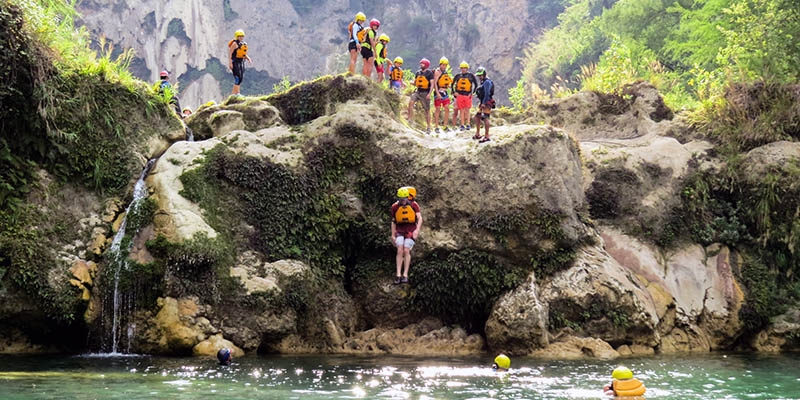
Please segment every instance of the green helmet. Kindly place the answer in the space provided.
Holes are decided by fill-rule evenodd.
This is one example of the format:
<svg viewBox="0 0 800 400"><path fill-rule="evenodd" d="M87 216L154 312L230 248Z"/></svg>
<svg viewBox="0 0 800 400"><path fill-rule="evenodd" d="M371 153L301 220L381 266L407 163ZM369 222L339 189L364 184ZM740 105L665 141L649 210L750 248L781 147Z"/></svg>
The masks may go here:
<svg viewBox="0 0 800 400"><path fill-rule="evenodd" d="M478 67L476 71L475 75L486 75L486 71L484 67Z"/></svg>

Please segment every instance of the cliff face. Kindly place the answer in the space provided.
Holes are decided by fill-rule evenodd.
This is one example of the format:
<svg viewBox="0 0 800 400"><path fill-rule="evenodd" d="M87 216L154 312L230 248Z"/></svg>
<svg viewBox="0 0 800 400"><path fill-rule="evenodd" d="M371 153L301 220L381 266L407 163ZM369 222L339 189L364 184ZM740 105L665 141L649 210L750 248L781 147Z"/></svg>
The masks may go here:
<svg viewBox="0 0 800 400"><path fill-rule="evenodd" d="M658 94L649 85L633 85L624 99L586 93L540 105L532 116L496 112L491 143L478 144L466 133L426 136L402 123L400 98L358 77L334 76L305 83L283 93L262 97L232 98L222 104L202 108L186 121L199 141L173 143L159 158L147 179L147 208L124 215L120 206L94 200L73 206L61 219L79 219L83 239L57 251L71 262L50 277L48 282L74 298L80 312L75 329L93 329L92 343L99 342L110 311L108 289L119 285L131 305L119 321L127 333L118 344L135 352L167 354L210 354L221 345L245 352L323 352L462 355L489 350L544 357L600 357L749 348L773 351L797 349L797 311L790 308L771 322L754 318L764 294L754 272L753 250L712 235L708 242L667 241L680 231L671 215L684 207L686 187L698 173L718 173L726 162L713 155L711 142L683 139L691 128L665 110ZM394 285L394 250L390 242L388 210L398 186L415 185L425 221L413 258L409 285ZM6 351L41 350L47 339L31 334L48 312L10 291L3 291L2 321L17 321L18 330L0 331ZM795 143L777 142L749 151L741 183L766 171L784 170L789 177L799 154ZM139 228L130 233L126 267L113 285L116 255L108 249L113 231L119 231L123 217Z"/></svg>
<svg viewBox="0 0 800 400"><path fill-rule="evenodd" d="M154 82L162 69L170 70L173 80L180 82L182 103L194 107L211 99L220 100L230 92L232 78L227 68L227 44L236 29L244 29L253 64L248 66L243 90L247 95L272 93L272 85L286 75L293 80L306 80L323 74L344 72L347 68L347 26L356 12L361 11L382 21L381 31L393 38L388 48L390 57L401 55L406 58L406 68L415 70L420 57L426 57L434 62L445 55L454 64L466 59L474 68L484 65L498 86L497 97L504 101L507 89L514 86L520 74L520 57L524 48L545 28L556 22L554 17L540 15L532 2L519 0L509 1L438 1L415 0L401 3L379 2L366 5L335 0L295 1L285 0L265 3L236 0L198 0L165 3L148 0L123 0L114 2L84 1L79 4L83 24L96 36L103 35L118 47L135 49L136 57L131 68L137 77Z"/></svg>

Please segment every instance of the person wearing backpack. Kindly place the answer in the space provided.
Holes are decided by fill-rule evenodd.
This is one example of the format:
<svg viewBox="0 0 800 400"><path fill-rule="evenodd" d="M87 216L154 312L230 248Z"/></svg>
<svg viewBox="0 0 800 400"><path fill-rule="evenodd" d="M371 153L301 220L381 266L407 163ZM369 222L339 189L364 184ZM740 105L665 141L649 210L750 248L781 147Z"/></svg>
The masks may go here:
<svg viewBox="0 0 800 400"><path fill-rule="evenodd" d="M473 139L479 139L479 143L484 143L490 141L489 134L489 119L491 111L495 106L495 100L493 99L494 91L493 82L487 78L485 68L479 67L477 70L475 75L480 79L481 84L476 91L476 95L479 101L479 109L475 116L475 122L477 129L477 131ZM482 139L480 135L481 124L482 120L485 126L485 134Z"/></svg>
<svg viewBox="0 0 800 400"><path fill-rule="evenodd" d="M361 23L365 21L366 17L362 11L356 14L354 21L351 22L348 27L349 36L348 41L348 49L350 56L349 72L352 74L354 73L358 55L361 51L360 41L358 39L358 34L364 29Z"/></svg>
<svg viewBox="0 0 800 400"><path fill-rule="evenodd" d="M363 75L369 78L371 75L373 65L375 62L375 55L374 50L377 44L376 33L380 26L380 21L376 19L370 19L370 27L359 32L358 37L361 44L361 53L364 63L363 69L362 71Z"/></svg>

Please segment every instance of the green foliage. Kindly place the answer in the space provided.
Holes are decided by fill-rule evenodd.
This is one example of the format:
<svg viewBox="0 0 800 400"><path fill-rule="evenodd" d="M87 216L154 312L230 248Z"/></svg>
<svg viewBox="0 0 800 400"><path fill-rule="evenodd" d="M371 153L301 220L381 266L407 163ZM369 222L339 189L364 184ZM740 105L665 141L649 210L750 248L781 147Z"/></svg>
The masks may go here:
<svg viewBox="0 0 800 400"><path fill-rule="evenodd" d="M310 13L323 4L326 0L289 0L295 10L301 15L305 15Z"/></svg>
<svg viewBox="0 0 800 400"><path fill-rule="evenodd" d="M575 0L559 17L559 25L546 33L526 51L522 80L529 100L545 95L540 88L547 88L554 94L577 88L610 92L618 91L624 84L641 79L651 82L663 93L666 103L673 108L696 109L702 102L722 94L725 80L737 82L763 78L781 83L796 81L800 73L800 48L796 39L800 33L800 4L790 0L708 0L686 1L660 0L623 0L615 1Z"/></svg>
<svg viewBox="0 0 800 400"><path fill-rule="evenodd" d="M223 4L224 20L227 22L231 21L239 17L239 14L235 12L232 8L230 4L230 0L223 0Z"/></svg>
<svg viewBox="0 0 800 400"><path fill-rule="evenodd" d="M185 26L182 20L177 18L172 18L168 24L167 29L167 38L171 37L175 37L179 40L186 42L187 45L191 45L191 39L187 35L185 30Z"/></svg>
<svg viewBox="0 0 800 400"><path fill-rule="evenodd" d="M416 264L411 270L410 278L416 285L410 296L410 301L418 310L438 316L447 321L465 324L468 329L480 329L485 321L496 298L505 291L517 286L527 276L520 271L511 271L502 267L499 261L493 256L473 250L466 250L455 253L447 254L435 254Z"/></svg>
<svg viewBox="0 0 800 400"><path fill-rule="evenodd" d="M273 93L279 93L287 91L292 87L291 83L288 77L289 76L284 76L279 82L273 85Z"/></svg>

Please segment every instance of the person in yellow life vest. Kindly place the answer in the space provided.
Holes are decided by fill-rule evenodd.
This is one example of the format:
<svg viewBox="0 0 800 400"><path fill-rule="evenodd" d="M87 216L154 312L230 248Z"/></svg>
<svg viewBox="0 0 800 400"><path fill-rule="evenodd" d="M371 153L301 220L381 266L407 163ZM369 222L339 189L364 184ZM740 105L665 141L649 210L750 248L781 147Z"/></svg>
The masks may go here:
<svg viewBox="0 0 800 400"><path fill-rule="evenodd" d="M387 59L386 45L390 42L389 36L385 34L381 34L378 39L375 49L375 65L377 76L377 82L380 83L383 81L385 73L385 68L388 69L388 65L389 63Z"/></svg>
<svg viewBox="0 0 800 400"><path fill-rule="evenodd" d="M434 117L435 133L440 133L439 124L440 109L444 109L444 119L442 124L444 131L446 129L449 118L450 92L450 87L452 83L452 79L447 72L447 68L449 67L449 61L446 57L442 57L440 60L439 68L436 69L434 76L434 108L435 106Z"/></svg>
<svg viewBox="0 0 800 400"><path fill-rule="evenodd" d="M395 284L408 283L408 275L411 257L411 251L418 237L423 221L419 205L414 200L416 197L416 190L412 187L401 187L397 192L398 201L391 205L391 240L397 249L396 258L396 275Z"/></svg>
<svg viewBox="0 0 800 400"><path fill-rule="evenodd" d="M393 65L390 66L389 70L390 88L399 94L403 91L401 90L407 86L403 80L403 72L402 66L404 61L402 57L396 57L393 61Z"/></svg>
<svg viewBox="0 0 800 400"><path fill-rule="evenodd" d="M620 366L615 369L612 373L613 381L604 387L605 394L609 396L624 397L634 397L643 396L646 390L646 389L643 383L634 377L632 371L626 367Z"/></svg>
<svg viewBox="0 0 800 400"><path fill-rule="evenodd" d="M472 129L469 123L470 118L469 114L472 103L472 97L475 91L478 87L477 77L469 71L470 66L466 61L462 61L460 65L460 73L454 76L453 81L453 87L456 97L457 113L460 118L461 123L460 128L461 131L468 131Z"/></svg>
<svg viewBox="0 0 800 400"><path fill-rule="evenodd" d="M428 69L430 66L430 62L427 58L420 59L420 70L415 73L415 84L416 90L411 96L408 108L408 121L412 121L413 107L416 102L420 103L424 109L427 128L425 133L430 133L430 92L433 86L434 73Z"/></svg>
<svg viewBox="0 0 800 400"><path fill-rule="evenodd" d="M237 30L235 33L235 38L228 43L229 53L229 68L232 72L234 77L234 83L231 95L238 95L240 92L240 86L243 80L245 68L244 67L244 61L246 60L252 64L252 60L247 53L248 48L247 44L244 40L245 35L243 30Z"/></svg>
<svg viewBox="0 0 800 400"><path fill-rule="evenodd" d="M364 76L369 77L371 76L373 64L375 63L375 55L374 50L377 44L377 40L376 33L380 26L380 21L376 19L370 19L370 27L359 32L358 38L361 43L361 53L364 64L362 72Z"/></svg>
<svg viewBox="0 0 800 400"><path fill-rule="evenodd" d="M348 49L350 56L349 72L353 74L355 70L355 67L358 55L361 51L361 45L357 35L364 29L361 23L367 20L364 12L358 12L353 20L348 27Z"/></svg>

